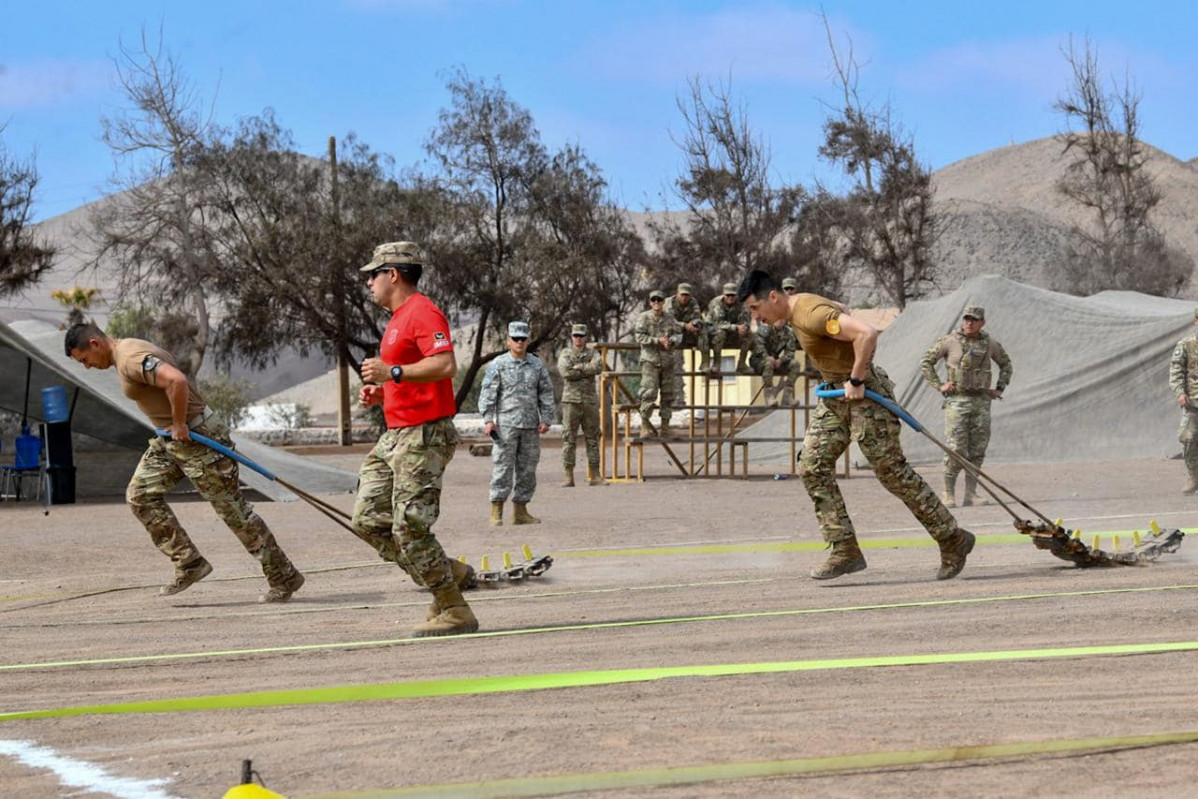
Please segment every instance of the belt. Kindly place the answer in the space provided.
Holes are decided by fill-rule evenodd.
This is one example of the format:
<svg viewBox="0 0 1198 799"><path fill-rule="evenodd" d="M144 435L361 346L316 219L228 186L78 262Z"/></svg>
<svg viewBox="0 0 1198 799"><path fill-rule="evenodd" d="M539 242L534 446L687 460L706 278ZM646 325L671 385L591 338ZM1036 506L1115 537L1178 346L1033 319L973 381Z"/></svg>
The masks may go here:
<svg viewBox="0 0 1198 799"><path fill-rule="evenodd" d="M205 407L205 409L188 420L187 425L190 428L198 428L204 426L205 422L215 417L216 413L209 408Z"/></svg>

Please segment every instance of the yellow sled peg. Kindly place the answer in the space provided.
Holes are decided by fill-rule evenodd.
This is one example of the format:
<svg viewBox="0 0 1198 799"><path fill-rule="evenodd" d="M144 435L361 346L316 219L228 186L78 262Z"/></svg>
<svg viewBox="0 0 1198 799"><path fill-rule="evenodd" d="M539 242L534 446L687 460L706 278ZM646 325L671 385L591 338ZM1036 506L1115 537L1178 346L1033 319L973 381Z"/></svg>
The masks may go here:
<svg viewBox="0 0 1198 799"><path fill-rule="evenodd" d="M1138 548L1141 544L1141 538L1140 534L1138 530L1133 531L1133 547Z"/></svg>
<svg viewBox="0 0 1198 799"><path fill-rule="evenodd" d="M504 552L502 555L503 564L505 569L510 569L512 566L512 561L510 552Z"/></svg>
<svg viewBox="0 0 1198 799"><path fill-rule="evenodd" d="M1082 532L1080 528L1073 530L1072 538L1076 540L1080 540Z"/></svg>
<svg viewBox="0 0 1198 799"><path fill-rule="evenodd" d="M1058 528L1061 528L1063 523L1063 519L1061 518L1057 518L1054 522L1054 526Z"/></svg>
<svg viewBox="0 0 1198 799"><path fill-rule="evenodd" d="M524 556L525 560L533 560L533 553L531 549L527 544L522 544L522 552Z"/></svg>
<svg viewBox="0 0 1198 799"><path fill-rule="evenodd" d="M1112 550L1117 552L1120 548L1120 539L1118 534L1114 534L1112 538Z"/></svg>
<svg viewBox="0 0 1198 799"><path fill-rule="evenodd" d="M243 784L230 789L223 795L223 799L286 799L282 795L269 790L259 785L253 784Z"/></svg>
<svg viewBox="0 0 1198 799"><path fill-rule="evenodd" d="M1156 520L1150 520L1150 527L1155 537L1161 535L1161 530Z"/></svg>
<svg viewBox="0 0 1198 799"><path fill-rule="evenodd" d="M1100 550L1100 536L1096 534L1093 538L1091 548L1094 550Z"/></svg>
<svg viewBox="0 0 1198 799"><path fill-rule="evenodd" d="M487 555L482 555L480 563L480 567L482 571L489 571L489 559Z"/></svg>
<svg viewBox="0 0 1198 799"><path fill-rule="evenodd" d="M467 559L465 555L463 555L458 558L459 562L463 563L467 563Z"/></svg>

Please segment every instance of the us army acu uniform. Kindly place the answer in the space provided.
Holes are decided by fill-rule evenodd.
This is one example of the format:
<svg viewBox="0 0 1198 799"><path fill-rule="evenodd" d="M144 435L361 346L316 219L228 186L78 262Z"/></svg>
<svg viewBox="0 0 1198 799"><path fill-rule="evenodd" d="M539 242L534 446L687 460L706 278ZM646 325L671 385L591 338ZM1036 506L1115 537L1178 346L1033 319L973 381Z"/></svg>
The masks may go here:
<svg viewBox="0 0 1198 799"><path fill-rule="evenodd" d="M1175 345L1171 359L1169 377L1170 386L1176 398L1186 397L1187 402L1181 409L1179 439L1183 446L1183 456L1189 479L1187 486L1184 490L1184 494L1192 494L1198 491L1198 404L1198 331ZM1198 310L1195 310L1195 324L1198 325Z"/></svg>
<svg viewBox="0 0 1198 799"><path fill-rule="evenodd" d="M735 301L729 304L725 298L736 299L737 286L731 282L723 285L723 294L712 299L708 305L706 316L706 336L712 355L712 369L719 369L722 352L727 344L739 344L739 353L736 368L737 373L748 374L753 371L747 362L748 355L753 345L753 335L749 328L751 315L741 302ZM740 325L746 327L746 333L742 336L738 329Z"/></svg>
<svg viewBox="0 0 1198 799"><path fill-rule="evenodd" d="M491 503L503 503L510 495L518 509L531 501L537 485L536 469L540 456L540 441L539 424L552 424L555 409L553 389L549 371L539 358L530 354L518 359L509 352L497 357L487 368L480 392L479 407L484 423L494 422L499 436L492 450L493 471L490 486ZM514 322L509 325L509 337L529 336L528 323Z"/></svg>
<svg viewBox="0 0 1198 799"><path fill-rule="evenodd" d="M268 526L245 499L239 487L239 463L198 442L155 436L141 459L128 486L126 499L135 517L143 524L155 546L175 565L175 580L161 589L163 594L178 593L213 570L193 543L164 498L186 476L202 497L207 500L251 556L258 560L271 588L259 598L263 602L285 601L305 581L277 543ZM116 339L113 348L114 363L125 394L135 400L158 429L170 429L172 422L171 407L164 391L156 386L155 370L163 363L177 367L173 357L161 348L139 339ZM207 407L195 387L188 381L187 414L189 428L233 450L227 428Z"/></svg>
<svg viewBox="0 0 1198 799"><path fill-rule="evenodd" d="M675 318L657 308L651 308L638 316L633 329L634 342L640 345L641 378L639 395L640 403L639 411L643 423L642 436L651 435L650 419L655 399L660 395L659 411L662 435L667 432L673 404L673 368L676 348L681 345L682 337L681 330ZM664 294L656 290L650 293L650 303L657 301L664 302ZM661 339L669 341L669 348L663 347Z"/></svg>
<svg viewBox="0 0 1198 799"><path fill-rule="evenodd" d="M795 378L800 374L799 362L796 358L797 342L791 327L785 324L781 326L759 322L755 333L756 341L749 363L754 372L762 376L767 402L780 397L784 405L793 402L793 387ZM775 375L781 376L781 385L774 393L773 382ZM778 359L781 363L779 367L774 366L773 359Z"/></svg>
<svg viewBox="0 0 1198 799"><path fill-rule="evenodd" d="M693 295L693 285L684 282L678 285L676 293L665 300L663 310L665 314L673 317L678 323L682 336L680 349L691 348L700 350L701 363L696 368L701 371L708 368L708 352L706 344L704 312L702 308ZM679 351L674 359L673 406L676 409L686 404L685 382L683 374L685 357ZM696 329L692 331L685 328L689 324Z"/></svg>
<svg viewBox="0 0 1198 799"><path fill-rule="evenodd" d="M577 435L581 427L585 441L587 460L587 478L592 486L603 483L599 468L600 454L600 442L599 403L595 379L603 370L603 363L599 353L584 346L580 349L568 345L560 351L556 366L564 382L561 400L562 416L562 458L565 475L563 486L574 486L573 473L575 464ZM584 337L589 333L585 324L574 324L571 330L571 337Z"/></svg>
<svg viewBox="0 0 1198 799"><path fill-rule="evenodd" d="M953 382L956 388L944 394L946 446L975 466L982 467L991 434L991 360L999 366L999 374L994 389L1002 393L1010 382L1013 373L1011 360L1001 345L984 331L980 331L974 336L967 336L963 330L959 329L937 340L923 355L920 364L922 376L938 392L943 382ZM954 494L957 477L962 468L957 460L947 455L944 459L944 503L952 508L955 503ZM977 498L977 481L974 475L967 473L963 506L973 505ZM963 316L984 321L984 307L970 305L965 308ZM946 362L946 381L941 381L935 368L939 360Z"/></svg>

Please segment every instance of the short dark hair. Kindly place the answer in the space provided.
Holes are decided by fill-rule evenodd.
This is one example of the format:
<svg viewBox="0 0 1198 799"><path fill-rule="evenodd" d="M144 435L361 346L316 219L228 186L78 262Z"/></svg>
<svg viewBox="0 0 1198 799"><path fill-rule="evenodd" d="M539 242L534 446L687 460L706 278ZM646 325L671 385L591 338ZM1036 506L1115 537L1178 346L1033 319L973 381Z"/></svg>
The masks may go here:
<svg viewBox="0 0 1198 799"><path fill-rule="evenodd" d="M737 294L738 301L745 302L750 295L760 300L766 298L771 291L780 291L780 285L772 275L762 270L755 269L746 274L740 283Z"/></svg>
<svg viewBox="0 0 1198 799"><path fill-rule="evenodd" d="M416 288L422 275L422 265L418 264L395 264L391 265L406 283L410 284L412 288Z"/></svg>
<svg viewBox="0 0 1198 799"><path fill-rule="evenodd" d="M93 321L73 324L67 331L64 338L64 346L66 357L71 357L72 350L86 348L89 341L93 338L103 339L107 336Z"/></svg>

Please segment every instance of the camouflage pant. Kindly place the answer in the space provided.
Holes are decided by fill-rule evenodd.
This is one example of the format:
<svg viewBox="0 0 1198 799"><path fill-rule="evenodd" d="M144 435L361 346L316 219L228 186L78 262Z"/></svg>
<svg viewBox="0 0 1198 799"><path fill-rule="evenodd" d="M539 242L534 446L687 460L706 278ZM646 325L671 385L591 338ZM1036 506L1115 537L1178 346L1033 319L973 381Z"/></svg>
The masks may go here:
<svg viewBox="0 0 1198 799"><path fill-rule="evenodd" d="M445 418L407 427L386 430L362 464L353 518L354 533L373 547L384 560L396 563L419 585L435 590L449 584L452 576L444 551L431 530L439 515L443 473L455 453L459 439L451 418Z"/></svg>
<svg viewBox="0 0 1198 799"><path fill-rule="evenodd" d="M673 400L670 407L677 409L686 404L687 393L685 388L687 379L683 373L686 359L683 352L687 349L696 349L700 353L705 353L706 349L701 344L704 337L701 329L693 333L684 330L680 350L674 353L673 376ZM695 362L693 367L698 368L700 362Z"/></svg>
<svg viewBox="0 0 1198 799"><path fill-rule="evenodd" d="M706 336L709 348L712 353L713 365L718 365L726 344L739 345L738 363L746 359L751 349L753 332L748 332L742 336L737 332L719 329L709 332Z"/></svg>
<svg viewBox="0 0 1198 799"><path fill-rule="evenodd" d="M855 532L835 477L836 462L852 441L856 442L873 467L877 478L888 491L902 500L934 540L941 541L952 535L957 526L955 520L933 491L908 463L902 451L899 438L902 423L882 406L868 400L849 403L824 398L813 412L804 439L799 465L799 474L813 502L824 540L831 543L854 536Z"/></svg>
<svg viewBox="0 0 1198 799"><path fill-rule="evenodd" d="M765 387L772 387L774 375L779 375L784 383L792 383L803 372L797 361L792 360L783 364L780 369L775 370L772 358L760 353L753 353L749 359L749 364L753 371L762 376Z"/></svg>
<svg viewBox="0 0 1198 799"><path fill-rule="evenodd" d="M599 409L597 405L571 402L563 402L562 407L562 457L563 467L567 470L571 470L575 467L576 445L579 428L582 430L585 441L588 466L598 469L600 457L599 430Z"/></svg>
<svg viewBox="0 0 1198 799"><path fill-rule="evenodd" d="M945 434L947 447L974 465L979 467L983 464L991 433L991 398L984 395L953 395L945 399ZM962 469L960 463L946 454L943 462L946 481L954 481Z"/></svg>
<svg viewBox="0 0 1198 799"><path fill-rule="evenodd" d="M1188 475L1198 483L1198 413L1183 410L1181 414L1181 422L1179 432L1179 440L1183 446L1183 456Z"/></svg>
<svg viewBox="0 0 1198 799"><path fill-rule="evenodd" d="M660 392L659 412L663 427L667 425L672 413L674 393L673 366L675 359L670 353L660 353L661 365L641 360L641 378L639 395L640 403L640 413L643 419L648 419L651 413L651 407Z"/></svg>
<svg viewBox="0 0 1198 799"><path fill-rule="evenodd" d="M523 504L531 501L537 485L536 470L540 456L540 436L536 428L517 428L501 425L496 428L500 438L492 448L493 471L490 486L490 501L506 501L510 495L514 502Z"/></svg>
<svg viewBox="0 0 1198 799"><path fill-rule="evenodd" d="M291 579L296 571L264 521L244 498L239 487L239 467L237 462L197 442L182 442L163 437L155 437L142 457L127 488L126 499L135 517L143 524L155 546L170 558L178 571L200 559L201 555L165 500L165 496L186 476L203 498L209 501L219 516L236 536L250 555L259 561L270 586L280 585ZM230 448L234 446L228 437L227 427L213 420L195 431Z"/></svg>

